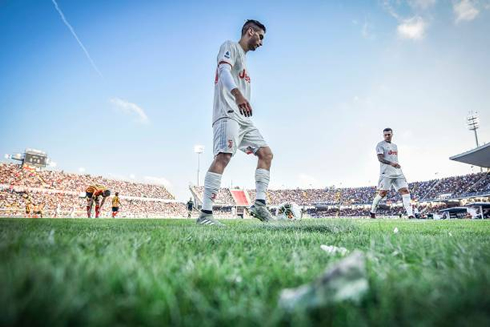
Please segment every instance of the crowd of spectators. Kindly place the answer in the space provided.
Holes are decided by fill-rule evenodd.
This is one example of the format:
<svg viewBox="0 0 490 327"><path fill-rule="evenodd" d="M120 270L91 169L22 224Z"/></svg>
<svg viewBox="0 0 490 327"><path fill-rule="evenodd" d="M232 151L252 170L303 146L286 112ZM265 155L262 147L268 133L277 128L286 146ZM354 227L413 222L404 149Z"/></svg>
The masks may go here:
<svg viewBox="0 0 490 327"><path fill-rule="evenodd" d="M117 191L121 196L122 208L120 216L139 217L183 217L188 214L184 204L173 201L174 197L164 186L158 185L139 183L109 179L98 176L71 174L60 171L23 169L18 165L0 163L0 215L25 215L26 206L28 202L35 206L43 206L43 211L49 216L58 215L79 217L86 216L86 200L84 196L86 187L92 184L101 184L112 190L113 194ZM103 209L103 214L110 215L111 197L106 202Z"/></svg>
<svg viewBox="0 0 490 327"><path fill-rule="evenodd" d="M366 207L353 207L351 208L341 208L340 210L337 208L333 208L326 210L315 210L313 209L307 210L307 214L314 218L331 217L339 216L342 217L369 217L370 208ZM392 208L379 208L377 212L377 217L388 216L397 216L404 213L404 207L394 207Z"/></svg>
<svg viewBox="0 0 490 327"><path fill-rule="evenodd" d="M85 216L86 201L83 196L86 187L91 184L103 184L114 192L118 191L121 195L122 205L121 216L136 217L184 217L188 215L185 205L174 201L174 197L164 186L108 179L98 176L72 174L61 171L44 170L38 171L21 168L17 165L0 163L0 214L8 212L25 212L27 192L34 206L43 204L46 212L60 211L64 215ZM301 206L310 208L306 213L313 217L334 216L338 214L342 216L367 216L370 204L376 192L376 188L373 186L353 188L295 189L268 190L268 205L276 206L286 202L294 202ZM418 202L443 200L484 194L490 192L490 173L479 173L411 183L409 187L413 199ZM230 189L221 188L214 203L219 206L215 209L215 215L220 217L229 216L233 207L236 205ZM385 201L388 206L380 211L380 215L397 215L403 211L402 206L389 206L401 202L399 193L391 191ZM193 186L190 191L202 202L204 187ZM327 210L310 209L317 205L322 205L331 208ZM255 190L246 190L251 200L255 199ZM110 211L110 198L104 209Z"/></svg>
<svg viewBox="0 0 490 327"><path fill-rule="evenodd" d="M370 204L376 193L376 186L369 187L345 188L303 189L298 189L268 190L267 197L268 204L273 205L278 205L285 202L294 202L301 206L306 206L318 204L333 205L339 204L348 205L353 205ZM447 198L456 198L464 196L477 195L490 190L490 174L486 173L479 173L426 181L409 183L409 188L413 199L417 201L422 201L439 200ZM234 202L228 189L221 189L216 204L234 205ZM391 203L401 202L401 197L397 192L391 191L386 198L386 202ZM198 197L202 199L204 187L195 188ZM255 190L247 190L252 201L255 197Z"/></svg>
<svg viewBox="0 0 490 327"><path fill-rule="evenodd" d="M93 184L102 184L111 190L120 191L124 191L125 196L165 199L174 200L174 197L164 186L144 183L139 183L105 178L101 176L94 176L87 174L84 175L69 173L62 171L42 170L38 171L20 168L20 165L0 163L0 184L17 186L31 188L40 188L45 189L80 192L84 192L87 186Z"/></svg>
<svg viewBox="0 0 490 327"><path fill-rule="evenodd" d="M23 216L28 202L32 203L35 206L43 205L43 210L46 216L82 217L86 216L86 199L70 193L51 193L40 191L18 191L11 189L4 189L0 191L0 208L3 212L0 213L6 215ZM176 202L166 202L154 200L128 199L121 199L121 212L120 217L184 217L188 214L185 204ZM111 208L110 199L104 205L102 209L103 216L109 216Z"/></svg>

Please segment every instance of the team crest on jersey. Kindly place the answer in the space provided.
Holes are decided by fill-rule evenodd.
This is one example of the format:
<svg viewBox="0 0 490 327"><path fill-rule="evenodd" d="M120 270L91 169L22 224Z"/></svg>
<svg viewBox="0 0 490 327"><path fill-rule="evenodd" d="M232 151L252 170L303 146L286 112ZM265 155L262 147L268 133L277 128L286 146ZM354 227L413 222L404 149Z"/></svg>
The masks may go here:
<svg viewBox="0 0 490 327"><path fill-rule="evenodd" d="M226 53L224 55L225 58L230 59L231 56L229 51L226 51Z"/></svg>
<svg viewBox="0 0 490 327"><path fill-rule="evenodd" d="M233 140L228 140L228 148L231 149L233 148Z"/></svg>

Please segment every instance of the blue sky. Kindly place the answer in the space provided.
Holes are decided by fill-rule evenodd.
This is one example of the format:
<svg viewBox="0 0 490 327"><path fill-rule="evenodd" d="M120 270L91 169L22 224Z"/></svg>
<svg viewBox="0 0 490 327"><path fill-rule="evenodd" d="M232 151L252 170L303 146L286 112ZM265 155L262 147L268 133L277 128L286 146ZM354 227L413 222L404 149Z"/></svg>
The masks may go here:
<svg viewBox="0 0 490 327"><path fill-rule="evenodd" d="M395 131L394 142L399 145L401 163L409 182L471 172L470 166L449 161L448 157L474 147L473 135L465 128L464 118L470 110L479 111L481 123L479 134L481 142L490 140L490 4L490 0L306 1L249 1L245 3L228 3L208 1L80 1L55 0L67 22L62 20L53 0L0 0L0 152L5 153L20 152L27 147L44 150L59 164L57 168L76 173L82 166L88 173L134 180L166 183L180 199L186 199L189 182L195 183L197 158L193 150L195 143L206 146L201 162L202 178L212 159L212 136L211 121L216 54L225 40L238 40L242 24L248 17L262 21L268 28L263 47L248 56L255 122L275 153L270 187L277 188L374 185L378 177L378 165L374 149L382 137L382 129L390 125ZM223 176L223 186L237 185L252 188L256 159L239 152Z"/></svg>

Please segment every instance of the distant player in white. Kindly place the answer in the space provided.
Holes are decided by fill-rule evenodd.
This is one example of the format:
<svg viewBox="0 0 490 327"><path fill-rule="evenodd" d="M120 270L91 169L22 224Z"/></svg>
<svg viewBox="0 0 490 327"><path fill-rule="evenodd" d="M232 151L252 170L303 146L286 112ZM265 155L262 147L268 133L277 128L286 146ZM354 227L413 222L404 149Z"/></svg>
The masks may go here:
<svg viewBox="0 0 490 327"><path fill-rule="evenodd" d="M410 196L408 188L408 184L404 175L398 162L398 150L396 145L392 143L393 132L391 128L387 128L383 130L384 141L377 144L376 149L377 156L380 163L380 176L378 186L379 193L376 196L373 201L370 213L370 218L375 218L376 211L379 203L387 194L392 187L402 195L403 204L409 218L414 218L413 215Z"/></svg>
<svg viewBox="0 0 490 327"><path fill-rule="evenodd" d="M61 205L62 204L58 203L55 210L55 217L59 217L61 212Z"/></svg>
<svg viewBox="0 0 490 327"><path fill-rule="evenodd" d="M265 26L256 20L248 20L243 26L239 42L228 41L222 44L218 54L214 96L213 127L213 145L215 157L205 177L202 211L197 221L198 224L207 225L223 225L212 217L213 202L220 188L222 175L229 162L238 149L248 154L254 154L259 159L255 173L256 189L256 199L254 204L250 209L250 214L264 222L274 219L266 206L266 194L270 178L270 169L273 156L272 152L260 133L251 120L253 110L250 103L251 95L251 80L246 67L246 52L254 51L262 45L266 30Z"/></svg>

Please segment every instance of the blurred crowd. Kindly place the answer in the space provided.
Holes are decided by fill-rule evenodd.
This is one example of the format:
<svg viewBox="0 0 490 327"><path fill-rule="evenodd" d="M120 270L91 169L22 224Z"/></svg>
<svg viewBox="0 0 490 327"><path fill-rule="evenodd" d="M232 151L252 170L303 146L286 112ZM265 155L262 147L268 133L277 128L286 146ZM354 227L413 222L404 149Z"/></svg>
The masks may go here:
<svg viewBox="0 0 490 327"><path fill-rule="evenodd" d="M72 174L61 171L43 170L39 171L22 168L18 165L0 163L0 215L15 215L20 216L25 215L25 210L28 202L35 206L43 206L43 210L47 216L70 216L77 217L86 216L86 200L84 196L86 187L92 184L102 184L112 191L113 196L116 191L120 193L121 203L121 209L120 217L185 217L187 213L184 203L168 202L176 199L164 186L108 179L98 176ZM110 215L112 195L106 202L103 208L103 214Z"/></svg>
<svg viewBox="0 0 490 327"><path fill-rule="evenodd" d="M32 188L37 188L67 191L84 192L87 186L95 183L105 185L109 190L123 192L125 196L165 199L175 199L173 195L163 186L159 185L147 184L110 179L99 176L73 174L62 171L56 171L44 170L38 171L20 168L20 165L0 163L0 184L2 184Z"/></svg>
<svg viewBox="0 0 490 327"><path fill-rule="evenodd" d="M370 187L346 188L337 188L333 187L322 189L296 189L268 190L268 204L273 205L278 205L285 202L294 202L301 206L305 206L317 204L333 205L337 204L350 205L370 204L376 193L376 187L372 186ZM417 201L424 201L448 199L481 194L490 191L490 174L486 173L478 173L461 176L451 177L426 181L409 183L409 188L413 199ZM217 198L216 204L234 205L234 201L229 190L230 189L221 189ZM396 192L392 190L386 198L386 202L391 203L395 203L401 201L400 195ZM204 187L196 187L195 190L198 198L202 199ZM255 199L255 190L248 190L251 199Z"/></svg>
<svg viewBox="0 0 490 327"><path fill-rule="evenodd" d="M21 168L17 165L0 163L0 215L8 213L25 213L26 204L30 201L34 205L43 205L45 211L51 215L58 215L79 217L85 215L86 201L84 197L86 187L91 184L103 184L114 193L119 192L121 196L121 217L187 217L187 211L185 204L174 201L174 197L164 186L108 179L98 176L72 174L61 171L52 171L46 170L38 171ZM367 216L370 204L376 193L376 188L373 186L353 188L295 189L268 190L268 205L276 206L286 202L294 202L303 207L310 207L305 213L313 217L334 216L338 214L344 216ZM473 174L409 183L409 189L415 202L437 201L481 195L490 192L490 174L486 173ZM222 217L233 215L232 208L236 205L230 189L221 188L216 199L215 216ZM401 206L394 206L402 200L397 192L391 191L384 202L386 207L380 210L379 215L397 215L403 211ZM190 192L201 202L204 191L204 187L192 186ZM110 197L102 211L110 216L111 199ZM255 199L255 190L247 190L250 199ZM311 209L322 205L324 209Z"/></svg>
<svg viewBox="0 0 490 327"><path fill-rule="evenodd" d="M41 191L18 191L11 189L0 190L0 209L4 212L0 212L0 215L13 216L25 216L25 211L26 207L29 202L36 206L43 205L43 211L45 216L81 217L86 217L86 202L85 198L73 194L63 193L49 193ZM172 202L165 202L154 200L121 199L121 212L118 217L184 217L188 214L184 203ZM102 216L109 216L111 208L110 197L102 209Z"/></svg>

